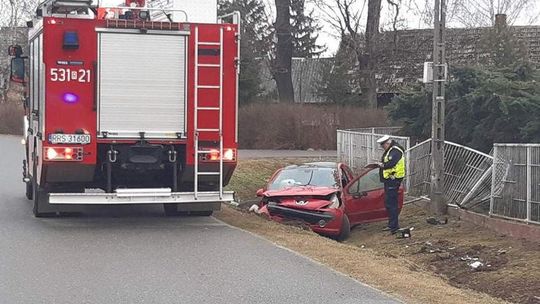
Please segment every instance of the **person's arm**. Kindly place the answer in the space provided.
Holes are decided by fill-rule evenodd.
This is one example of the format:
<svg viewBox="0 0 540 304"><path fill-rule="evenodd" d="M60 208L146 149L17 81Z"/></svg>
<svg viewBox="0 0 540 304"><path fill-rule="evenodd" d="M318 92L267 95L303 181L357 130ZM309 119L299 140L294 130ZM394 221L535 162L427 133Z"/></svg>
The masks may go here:
<svg viewBox="0 0 540 304"><path fill-rule="evenodd" d="M392 168L397 165L397 164L400 160L402 157L402 153L397 149L392 149L390 152L390 158L388 162L384 163L383 164L382 169L388 169Z"/></svg>

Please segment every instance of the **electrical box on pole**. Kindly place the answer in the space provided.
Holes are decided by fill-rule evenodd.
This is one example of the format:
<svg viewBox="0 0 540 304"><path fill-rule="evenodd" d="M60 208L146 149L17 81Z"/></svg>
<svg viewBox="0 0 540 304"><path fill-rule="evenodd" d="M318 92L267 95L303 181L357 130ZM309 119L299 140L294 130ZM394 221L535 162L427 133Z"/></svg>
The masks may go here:
<svg viewBox="0 0 540 304"><path fill-rule="evenodd" d="M443 193L444 177L444 152L445 130L445 95L446 73L447 67L446 63L445 44L446 8L446 0L435 0L434 25L434 39L433 62L432 66L433 74L432 127L432 142L431 151L432 155L431 170L431 207L433 214L440 215L446 214L447 210L447 205L444 199Z"/></svg>

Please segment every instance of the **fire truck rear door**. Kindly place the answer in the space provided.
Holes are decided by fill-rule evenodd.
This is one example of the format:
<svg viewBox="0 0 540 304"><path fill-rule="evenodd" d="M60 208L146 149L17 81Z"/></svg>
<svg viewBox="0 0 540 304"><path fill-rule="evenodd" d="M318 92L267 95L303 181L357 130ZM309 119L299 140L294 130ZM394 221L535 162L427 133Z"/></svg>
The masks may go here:
<svg viewBox="0 0 540 304"><path fill-rule="evenodd" d="M98 33L98 135L113 138L134 138L140 136L140 132L144 132L146 138L176 138L180 134L185 134L186 98L186 91L187 33L183 32L163 31L150 31L143 33L139 30L102 29Z"/></svg>

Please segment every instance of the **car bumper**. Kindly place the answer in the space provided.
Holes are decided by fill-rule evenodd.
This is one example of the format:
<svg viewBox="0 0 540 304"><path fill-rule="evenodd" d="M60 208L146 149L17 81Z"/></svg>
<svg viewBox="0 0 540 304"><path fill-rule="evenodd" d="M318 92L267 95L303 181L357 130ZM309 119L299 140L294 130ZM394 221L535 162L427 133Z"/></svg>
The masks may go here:
<svg viewBox="0 0 540 304"><path fill-rule="evenodd" d="M339 209L329 209L322 211L315 211L295 209L276 205L266 205L267 213L271 219L280 222L284 219L299 220L304 222L309 225L314 232L326 235L335 235L339 234L343 217L343 211Z"/></svg>

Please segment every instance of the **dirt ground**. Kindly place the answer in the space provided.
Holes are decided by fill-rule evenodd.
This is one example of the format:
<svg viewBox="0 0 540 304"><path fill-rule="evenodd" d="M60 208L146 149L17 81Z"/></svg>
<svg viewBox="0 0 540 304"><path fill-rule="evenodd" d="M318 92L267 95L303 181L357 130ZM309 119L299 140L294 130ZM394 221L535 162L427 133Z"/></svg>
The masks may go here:
<svg viewBox="0 0 540 304"><path fill-rule="evenodd" d="M414 227L411 238L399 239L381 231L385 223L376 223L354 227L350 238L341 244L317 235L301 227L281 225L235 208L227 207L215 215L227 223L260 235L277 244L289 248L361 281L383 290L408 303L501 303L505 301L519 303L540 303L540 244L503 236L450 216L447 225L432 225L425 222L428 215L420 205L410 204L405 207L400 217L402 227ZM265 184L268 177L280 166L305 161L296 159L276 160L247 160L240 163L229 188L235 190L242 204L248 205L255 200L254 192ZM471 264L480 266L473 268Z"/></svg>
<svg viewBox="0 0 540 304"><path fill-rule="evenodd" d="M355 246L364 246L372 249L391 258L404 258L432 273L439 275L454 286L473 289L514 303L540 303L540 244L510 238L453 217L449 217L448 224L435 226L427 223L428 213L418 205L407 205L400 216L402 227L414 227L411 239L397 239L385 236L380 231L386 223L377 223L355 227L346 243ZM480 266L473 268L471 264Z"/></svg>

